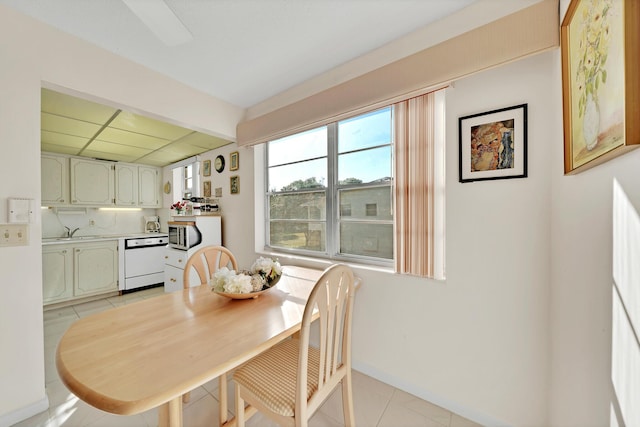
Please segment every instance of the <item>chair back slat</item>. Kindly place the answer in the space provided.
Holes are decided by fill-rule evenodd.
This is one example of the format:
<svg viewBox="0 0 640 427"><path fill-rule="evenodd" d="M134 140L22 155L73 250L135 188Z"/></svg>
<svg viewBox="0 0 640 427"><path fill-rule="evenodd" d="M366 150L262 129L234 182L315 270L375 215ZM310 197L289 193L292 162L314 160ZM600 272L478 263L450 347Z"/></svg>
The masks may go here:
<svg viewBox="0 0 640 427"><path fill-rule="evenodd" d="M192 268L196 270L201 284L207 283L216 271L223 267L229 267L230 269L237 270L237 261L231 252L225 246L207 246L198 250L191 255L185 265L183 276L183 287L187 289L190 285L190 273Z"/></svg>
<svg viewBox="0 0 640 427"><path fill-rule="evenodd" d="M351 269L344 265L338 264L330 267L325 271L312 290L303 315L300 339L300 346L297 387L299 396L306 396L308 360L308 348L310 337L310 327L314 313L318 313L319 337L319 371L311 373L318 378L318 391L322 390L323 386L332 384L332 380L340 368L347 363L350 369L350 341L346 338L351 336L351 312L353 307L354 277ZM300 410L305 410L301 406Z"/></svg>

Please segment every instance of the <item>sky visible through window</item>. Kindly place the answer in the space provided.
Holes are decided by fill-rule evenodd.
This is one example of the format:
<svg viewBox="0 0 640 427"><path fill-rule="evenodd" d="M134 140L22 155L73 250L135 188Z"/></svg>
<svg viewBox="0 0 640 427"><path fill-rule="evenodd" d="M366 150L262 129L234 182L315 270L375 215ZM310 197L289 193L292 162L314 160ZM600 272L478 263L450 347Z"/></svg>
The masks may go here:
<svg viewBox="0 0 640 427"><path fill-rule="evenodd" d="M269 189L278 191L297 180L303 180L315 177L317 182L327 185L327 127L322 127L273 141L269 145ZM391 108L385 108L338 123L339 144L338 153L345 153L355 150L387 144L391 141ZM339 179L356 178L366 183L391 177L391 150L389 146L340 156ZM300 163L293 163L306 159L317 159Z"/></svg>

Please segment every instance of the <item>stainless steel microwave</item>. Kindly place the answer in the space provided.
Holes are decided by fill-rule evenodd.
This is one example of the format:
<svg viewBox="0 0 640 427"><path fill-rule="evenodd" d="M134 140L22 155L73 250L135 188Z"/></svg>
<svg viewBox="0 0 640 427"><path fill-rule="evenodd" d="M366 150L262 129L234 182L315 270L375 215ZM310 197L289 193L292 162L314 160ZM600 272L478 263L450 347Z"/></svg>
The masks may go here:
<svg viewBox="0 0 640 427"><path fill-rule="evenodd" d="M181 250L187 250L201 243L202 239L201 234L196 225L195 222L181 221L168 221L169 246Z"/></svg>

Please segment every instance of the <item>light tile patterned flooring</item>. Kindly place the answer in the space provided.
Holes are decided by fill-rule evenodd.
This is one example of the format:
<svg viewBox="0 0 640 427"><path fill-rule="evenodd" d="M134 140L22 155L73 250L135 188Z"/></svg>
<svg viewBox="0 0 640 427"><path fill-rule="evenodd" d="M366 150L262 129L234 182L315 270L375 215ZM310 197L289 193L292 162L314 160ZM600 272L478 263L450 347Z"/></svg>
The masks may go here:
<svg viewBox="0 0 640 427"><path fill-rule="evenodd" d="M101 411L86 404L69 392L59 379L55 366L55 352L58 341L69 326L79 318L114 307L153 297L164 292L160 287L44 312L45 367L46 389L50 405L49 409L15 425L16 427L157 427L157 409L133 416L118 416ZM477 427L478 425L435 405L353 370L354 392L354 404L356 416L356 425L360 427ZM216 379L193 391L190 402L184 406L184 427L216 426L218 418L218 384ZM343 426L341 393L338 388L311 419L310 427L326 427ZM247 426L258 427L276 426L259 413L247 422ZM228 383L230 414L235 404L231 382Z"/></svg>

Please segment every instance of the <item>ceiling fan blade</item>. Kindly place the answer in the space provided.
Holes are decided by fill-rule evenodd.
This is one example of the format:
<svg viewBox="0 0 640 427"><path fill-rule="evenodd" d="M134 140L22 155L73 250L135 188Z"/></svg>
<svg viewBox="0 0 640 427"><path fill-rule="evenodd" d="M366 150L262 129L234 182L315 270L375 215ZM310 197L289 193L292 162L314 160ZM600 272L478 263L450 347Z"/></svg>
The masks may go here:
<svg viewBox="0 0 640 427"><path fill-rule="evenodd" d="M164 43L169 46L174 46L185 43L193 39L192 35L189 31L169 7L163 0L122 0L137 17Z"/></svg>

